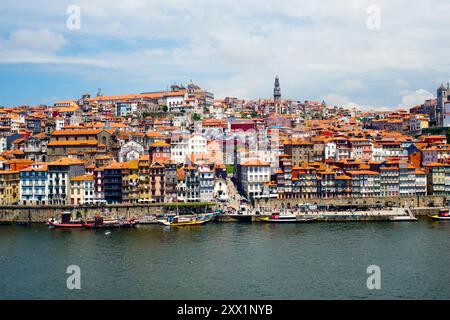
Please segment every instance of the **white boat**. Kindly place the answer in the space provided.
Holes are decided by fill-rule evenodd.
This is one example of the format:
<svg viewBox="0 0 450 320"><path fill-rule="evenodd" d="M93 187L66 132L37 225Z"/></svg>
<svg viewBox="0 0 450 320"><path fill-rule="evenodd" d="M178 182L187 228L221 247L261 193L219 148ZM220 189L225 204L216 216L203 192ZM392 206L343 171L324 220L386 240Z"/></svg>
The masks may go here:
<svg viewBox="0 0 450 320"><path fill-rule="evenodd" d="M159 220L158 221L157 216L153 215L148 215L150 216L146 216L137 218L137 224L158 224Z"/></svg>
<svg viewBox="0 0 450 320"><path fill-rule="evenodd" d="M212 213L211 215L189 216L183 216L167 217L169 218L163 220L159 220L160 223L166 226L170 226L174 227L181 226L186 226L199 225L204 224L212 220L214 216Z"/></svg>
<svg viewBox="0 0 450 320"><path fill-rule="evenodd" d="M410 209L405 209L405 215L398 215L389 217L389 220L394 221L417 221L418 219L419 218L415 217Z"/></svg>
<svg viewBox="0 0 450 320"><path fill-rule="evenodd" d="M273 214L269 217L263 217L258 219L263 222L276 223L292 223L307 222L311 222L317 219L316 217L306 217L298 218L297 215L293 214Z"/></svg>
<svg viewBox="0 0 450 320"><path fill-rule="evenodd" d="M394 221L417 221L418 219L417 217L411 216L407 215L409 216L393 216L389 218L389 220Z"/></svg>

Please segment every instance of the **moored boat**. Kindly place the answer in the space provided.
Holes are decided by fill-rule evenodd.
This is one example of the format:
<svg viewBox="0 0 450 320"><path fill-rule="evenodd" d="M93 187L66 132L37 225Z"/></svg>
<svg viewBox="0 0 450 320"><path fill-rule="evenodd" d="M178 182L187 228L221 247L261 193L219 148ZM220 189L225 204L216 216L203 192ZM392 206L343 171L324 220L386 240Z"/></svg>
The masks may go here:
<svg viewBox="0 0 450 320"><path fill-rule="evenodd" d="M434 215L430 215L431 218L435 220L450 220L450 216L449 211L448 209L442 209L440 210L439 210L438 214Z"/></svg>
<svg viewBox="0 0 450 320"><path fill-rule="evenodd" d="M158 216L154 215L146 215L148 216L139 217L136 219L136 223L139 224L158 224L159 222Z"/></svg>
<svg viewBox="0 0 450 320"><path fill-rule="evenodd" d="M419 218L415 217L411 209L409 208L402 208L399 213L399 214L391 216L390 215L388 219L391 221L417 221L418 219Z"/></svg>
<svg viewBox="0 0 450 320"><path fill-rule="evenodd" d="M73 220L71 219L72 215L72 212L68 211L66 211L61 214L61 220L59 221L53 218L49 219L47 223L48 226L56 228L82 228L89 224L81 220Z"/></svg>
<svg viewBox="0 0 450 320"><path fill-rule="evenodd" d="M263 217L258 219L263 222L274 223L292 223L311 222L317 220L317 217L297 217L297 215L293 214L273 214L269 217Z"/></svg>
<svg viewBox="0 0 450 320"><path fill-rule="evenodd" d="M417 217L406 215L408 216L393 216L389 217L389 220L392 221L417 221L418 219Z"/></svg>
<svg viewBox="0 0 450 320"><path fill-rule="evenodd" d="M85 223L83 226L90 229L99 229L120 228L127 228L134 227L137 223L138 222L134 219L128 220L116 219L110 220L106 220L101 216L96 216L94 220L94 223Z"/></svg>
<svg viewBox="0 0 450 320"><path fill-rule="evenodd" d="M159 220L160 223L166 226L178 227L179 226L188 226L199 225L204 224L210 221L211 221L213 216L203 215L199 215L201 216L182 216L168 217L167 219L163 220Z"/></svg>

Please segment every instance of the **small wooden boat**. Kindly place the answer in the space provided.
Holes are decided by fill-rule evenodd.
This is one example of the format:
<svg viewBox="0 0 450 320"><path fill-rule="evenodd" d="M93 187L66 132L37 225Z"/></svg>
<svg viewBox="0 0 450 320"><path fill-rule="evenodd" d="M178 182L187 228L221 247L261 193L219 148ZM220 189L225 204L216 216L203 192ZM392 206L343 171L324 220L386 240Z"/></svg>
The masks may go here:
<svg viewBox="0 0 450 320"><path fill-rule="evenodd" d="M71 222L66 223L51 219L47 222L47 224L49 227L58 228L84 228L88 226L92 226L94 224L90 222L88 222L90 223L79 220L69 221Z"/></svg>
<svg viewBox="0 0 450 320"><path fill-rule="evenodd" d="M81 220L71 220L72 212L63 212L61 215L61 220L59 221L53 218L49 219L47 223L48 226L56 228L81 228L85 227L88 223Z"/></svg>
<svg viewBox="0 0 450 320"><path fill-rule="evenodd" d="M441 209L443 210L439 210L439 213L435 215L430 215L431 218L435 220L450 220L450 216L449 211L448 209Z"/></svg>

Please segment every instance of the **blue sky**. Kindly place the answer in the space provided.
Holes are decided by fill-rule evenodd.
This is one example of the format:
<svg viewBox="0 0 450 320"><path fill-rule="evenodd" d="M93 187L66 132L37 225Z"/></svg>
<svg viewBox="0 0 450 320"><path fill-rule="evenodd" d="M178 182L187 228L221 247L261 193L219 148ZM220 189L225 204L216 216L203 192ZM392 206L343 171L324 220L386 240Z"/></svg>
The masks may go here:
<svg viewBox="0 0 450 320"><path fill-rule="evenodd" d="M51 104L57 100L78 98L86 91L94 95L99 87L106 94L136 93L164 89L173 82L186 84L190 79L214 93L216 97L235 96L243 98L268 98L272 96L274 76L279 74L283 98L298 100L324 100L328 103L346 106L356 105L365 109L392 109L400 106L407 108L433 96L440 83L450 81L450 44L448 40L450 4L447 0L432 0L414 3L404 0L333 0L324 1L276 0L211 1L189 0L130 0L14 1L0 0L0 105L9 106L28 104ZM65 24L69 16L66 11L69 5L77 5L80 9L81 29L69 30ZM379 28L367 28L367 22L379 17ZM374 14L373 5L379 12Z"/></svg>

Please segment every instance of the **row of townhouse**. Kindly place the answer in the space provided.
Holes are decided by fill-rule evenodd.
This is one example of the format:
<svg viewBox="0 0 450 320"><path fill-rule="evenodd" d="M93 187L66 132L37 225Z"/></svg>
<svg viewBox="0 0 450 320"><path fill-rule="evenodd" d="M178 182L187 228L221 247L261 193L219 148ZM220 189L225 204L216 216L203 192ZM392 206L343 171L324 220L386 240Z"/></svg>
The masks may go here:
<svg viewBox="0 0 450 320"><path fill-rule="evenodd" d="M19 170L6 170L0 171L0 204L5 205L17 204L32 205L63 205L67 204L76 205L107 203L151 203L174 202L207 202L216 199L224 200L228 198L225 167L220 165L195 165L181 166L172 161L160 162L151 162L148 155L139 159L126 162L113 162L102 167L97 167L92 165L87 167L84 161L73 158L62 158L56 161L45 163L34 163L27 167Z"/></svg>
<svg viewBox="0 0 450 320"><path fill-rule="evenodd" d="M346 197L386 197L403 196L450 195L450 165L441 163L435 163L428 165L422 170L405 161L395 164L384 164L364 169L353 167L343 169L336 166L325 166L319 163L304 163L296 167L289 158L280 160L280 167L272 173L269 163L258 160L250 160L240 165L238 181L241 193L249 199L266 198L323 198Z"/></svg>
<svg viewBox="0 0 450 320"><path fill-rule="evenodd" d="M324 159L332 159L335 161L339 161L345 159L350 159L367 161L371 160L376 161L382 161L390 157L407 157L408 155L406 148L409 144L406 142L402 142L386 140L371 140L364 138L353 138L335 137L326 142L324 148Z"/></svg>

